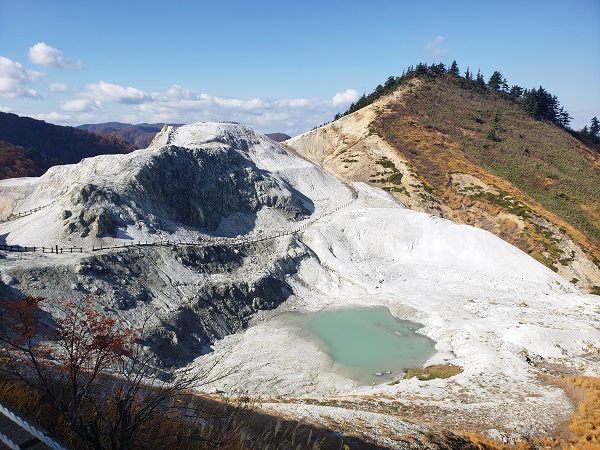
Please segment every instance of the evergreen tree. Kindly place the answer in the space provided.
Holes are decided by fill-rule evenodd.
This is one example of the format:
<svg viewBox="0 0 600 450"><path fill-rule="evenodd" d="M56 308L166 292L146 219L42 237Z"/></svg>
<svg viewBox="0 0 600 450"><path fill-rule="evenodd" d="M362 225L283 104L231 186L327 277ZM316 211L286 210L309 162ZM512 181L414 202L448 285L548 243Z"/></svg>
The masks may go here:
<svg viewBox="0 0 600 450"><path fill-rule="evenodd" d="M393 92L395 89L397 85L397 79L394 77L393 76L389 76L384 85L384 90L387 92Z"/></svg>
<svg viewBox="0 0 600 450"><path fill-rule="evenodd" d="M475 84L478 89L484 90L486 87L485 81L483 75L482 75L480 70L479 69L475 80Z"/></svg>
<svg viewBox="0 0 600 450"><path fill-rule="evenodd" d="M600 122L596 116L591 119L591 123L589 129L589 134L592 139L596 140L600 140Z"/></svg>
<svg viewBox="0 0 600 450"><path fill-rule="evenodd" d="M502 75L499 71L494 71L488 82L488 87L493 90L498 91L499 91L503 83L504 79Z"/></svg>
<svg viewBox="0 0 600 450"><path fill-rule="evenodd" d="M580 132L583 136L588 137L590 136L589 131L589 129L587 125L585 125L580 131Z"/></svg>
<svg viewBox="0 0 600 450"><path fill-rule="evenodd" d="M450 67L448 71L448 74L454 77L459 77L460 75L459 69L456 61L454 60Z"/></svg>
<svg viewBox="0 0 600 450"><path fill-rule="evenodd" d="M467 69L465 73L465 79L467 82L471 82L472 80L472 75L469 70L469 67L467 67Z"/></svg>
<svg viewBox="0 0 600 450"><path fill-rule="evenodd" d="M572 119L560 104L557 97L552 95L541 86L537 89L525 90L522 99L522 103L526 110L533 116L538 119L547 120L562 126L566 127Z"/></svg>
<svg viewBox="0 0 600 450"><path fill-rule="evenodd" d="M512 86L509 92L510 95L518 99L519 97L520 99L524 92L524 89L517 85L513 85L515 86Z"/></svg>
<svg viewBox="0 0 600 450"><path fill-rule="evenodd" d="M566 112L562 106L559 108L557 120L560 125L566 128L570 125L569 124L573 119L569 114L567 111Z"/></svg>
<svg viewBox="0 0 600 450"><path fill-rule="evenodd" d="M433 64L429 67L429 71L431 74L438 75L444 75L446 72L446 68L444 64L442 63L438 63L440 64Z"/></svg>
<svg viewBox="0 0 600 450"><path fill-rule="evenodd" d="M488 87L493 90L498 91L507 92L508 88L507 82L503 75L498 71L494 71L488 82Z"/></svg>
<svg viewBox="0 0 600 450"><path fill-rule="evenodd" d="M416 66L415 73L417 76L422 75L426 75L428 72L428 67L426 63L420 63Z"/></svg>

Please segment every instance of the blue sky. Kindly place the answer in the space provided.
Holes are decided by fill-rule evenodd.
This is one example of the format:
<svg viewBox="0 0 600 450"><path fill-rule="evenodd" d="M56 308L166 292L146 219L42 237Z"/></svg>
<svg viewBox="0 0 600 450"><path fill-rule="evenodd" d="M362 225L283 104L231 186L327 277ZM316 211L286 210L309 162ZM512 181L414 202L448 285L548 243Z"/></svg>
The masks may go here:
<svg viewBox="0 0 600 450"><path fill-rule="evenodd" d="M0 110L65 125L119 121L132 123L236 120L263 132L283 132L294 135L330 120L336 112L344 111L357 96L370 92L390 75L400 75L405 68L420 62L449 64L456 59L461 72L481 70L487 80L494 70L500 70L510 83L529 88L541 85L555 96L573 117L572 127L578 129L600 114L600 0L544 1L525 0L500 2L460 0L451 1L347 0L162 1L0 0Z"/></svg>

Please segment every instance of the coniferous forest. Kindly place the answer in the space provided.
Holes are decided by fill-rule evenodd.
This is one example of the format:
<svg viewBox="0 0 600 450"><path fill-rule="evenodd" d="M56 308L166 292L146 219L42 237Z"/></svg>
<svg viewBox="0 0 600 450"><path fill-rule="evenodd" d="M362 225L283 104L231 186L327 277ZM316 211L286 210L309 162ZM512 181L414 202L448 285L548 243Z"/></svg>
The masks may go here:
<svg viewBox="0 0 600 450"><path fill-rule="evenodd" d="M420 63L415 66L410 66L398 77L390 76L383 85L379 85L369 94L364 94L343 113L336 114L334 121L356 111L372 103L381 97L394 92L397 88L415 78L430 78L444 77L454 80L462 87L484 93L494 93L499 94L518 103L534 118L551 122L563 128L588 145L594 146L600 144L600 122L596 116L592 118L589 125L578 131L573 130L568 126L573 119L560 103L557 96L552 94L541 86L528 89L517 85L510 86L508 82L501 72L495 70L487 82L479 69L475 75L468 66L463 75L461 75L457 62L453 62L448 68L443 63L433 64ZM600 151L600 146L595 150Z"/></svg>

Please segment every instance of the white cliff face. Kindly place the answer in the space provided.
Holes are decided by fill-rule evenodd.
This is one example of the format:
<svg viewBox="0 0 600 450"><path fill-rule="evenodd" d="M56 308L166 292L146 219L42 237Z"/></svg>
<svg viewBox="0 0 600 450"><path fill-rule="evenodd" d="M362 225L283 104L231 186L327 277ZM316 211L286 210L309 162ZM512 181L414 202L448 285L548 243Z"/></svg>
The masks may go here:
<svg viewBox="0 0 600 450"><path fill-rule="evenodd" d="M87 159L76 165L56 167L39 179L0 181L0 206L18 212L50 203L46 208L16 220L0 223L0 236L8 243L25 245L76 242L89 247L92 242L165 238L189 240L224 234L249 236L278 234L302 226L303 232L222 250L184 247L146 249L144 254L113 252L56 257L10 254L0 261L0 269L11 293L54 294L51 288L75 286L76 295L101 287L100 307L133 323L150 310L159 309L161 320L155 323L149 345L171 365L178 356L181 363L199 367L219 359L219 369L232 374L208 388L267 396L342 396L353 399L384 395L392 401L438 411L458 424L475 419L491 428L521 432L547 430L573 410L563 391L544 384L538 376L545 363L586 374L600 376L600 364L594 355L600 352L600 297L582 294L560 276L490 233L407 209L383 191L356 182L350 189L316 166L288 153L282 146L238 124L197 124L163 131L145 151ZM395 316L422 322L421 332L435 340L438 353L428 362L461 365L463 373L443 381L402 380L394 385L361 386L337 373L325 352L276 315L282 311L308 312L351 306L386 306ZM198 356L205 345L212 345L213 353ZM303 410L303 414L319 415L319 409Z"/></svg>

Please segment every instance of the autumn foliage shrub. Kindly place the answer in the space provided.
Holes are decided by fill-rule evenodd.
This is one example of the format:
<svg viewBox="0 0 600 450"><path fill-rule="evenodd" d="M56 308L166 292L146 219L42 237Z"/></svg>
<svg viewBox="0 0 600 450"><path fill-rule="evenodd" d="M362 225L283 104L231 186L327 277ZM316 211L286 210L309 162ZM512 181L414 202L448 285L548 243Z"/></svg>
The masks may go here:
<svg viewBox="0 0 600 450"><path fill-rule="evenodd" d="M31 296L16 300L0 300L0 399L13 407L60 439L67 447L121 450L149 448L180 449L245 449L294 448L322 448L320 444L333 437L326 432L300 423L257 413L248 398L212 398L194 393L193 388L213 381L212 366L189 375L183 373L166 381L155 376L156 370L138 342L143 330L126 327L113 318L103 315L95 309L93 297L83 298L79 301L51 300Z"/></svg>

